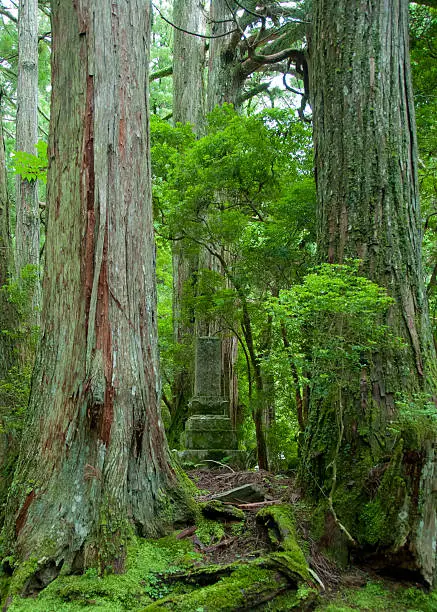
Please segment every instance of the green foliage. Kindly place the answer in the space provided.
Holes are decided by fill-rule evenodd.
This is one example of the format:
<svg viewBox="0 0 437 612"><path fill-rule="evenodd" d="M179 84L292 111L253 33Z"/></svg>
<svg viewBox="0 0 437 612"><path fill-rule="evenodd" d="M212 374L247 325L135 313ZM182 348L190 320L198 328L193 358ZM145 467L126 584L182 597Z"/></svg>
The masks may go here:
<svg viewBox="0 0 437 612"><path fill-rule="evenodd" d="M297 426L295 420L295 416L292 411L295 407L293 402L290 406L283 406L278 411L277 417L274 423L270 426L267 434L270 462L270 468L272 471L281 472L296 468L298 463L298 453Z"/></svg>
<svg viewBox="0 0 437 612"><path fill-rule="evenodd" d="M316 607L315 612L334 612L371 611L375 610L391 612L393 610L400 612L433 612L437 607L437 592L427 593L418 588L412 587L407 588L396 585L386 585L379 581L369 581L363 588L357 589L348 588L344 589L333 598L323 601Z"/></svg>
<svg viewBox="0 0 437 612"><path fill-rule="evenodd" d="M314 256L314 214L315 196L310 145L311 136L307 127L294 119L293 113L277 109L248 117L239 116L230 105L214 110L208 118L207 135L196 141L189 126L171 127L155 118L152 123L152 164L154 179L155 226L161 241L168 239L198 270L184 288L182 318L189 323L195 320L206 326L212 326L239 337L248 356L248 342L253 344L249 366L244 358L239 364L240 397L245 399L245 414L250 417L253 408L254 370L262 360L267 377L275 370L268 367L270 316L261 305L281 288L287 288L302 275ZM164 371L171 374L187 366L189 337L183 349L171 350L170 325L166 322L167 329L163 359ZM281 405L285 408L284 422L290 415L289 397L293 395L284 380L278 387ZM169 288L160 308L169 315ZM282 368L286 380L290 375ZM252 429L244 423L246 431Z"/></svg>
<svg viewBox="0 0 437 612"><path fill-rule="evenodd" d="M402 437L411 448L421 448L425 440L434 440L437 434L437 408L433 397L426 393L419 393L410 398L405 398L399 397L396 403L398 410L396 420L390 424L390 430L396 434L397 438Z"/></svg>
<svg viewBox="0 0 437 612"><path fill-rule="evenodd" d="M45 184L47 181L47 169L48 165L47 152L47 143L43 141L39 141L35 146L38 154L34 155L23 151L14 151L13 163L15 174L28 181L33 181L40 180Z"/></svg>
<svg viewBox="0 0 437 612"><path fill-rule="evenodd" d="M0 379L0 434L14 434L21 431L24 423L24 418L29 396L32 370L31 364L20 367L16 366L12 368L4 379Z"/></svg>
<svg viewBox="0 0 437 612"><path fill-rule="evenodd" d="M220 541L223 537L225 533L224 529L223 524L217 521L202 518L198 520L196 535L203 544L207 546Z"/></svg>
<svg viewBox="0 0 437 612"><path fill-rule="evenodd" d="M360 370L372 357L372 353L386 347L400 344L390 333L387 326L382 323L383 317L393 302L384 289L371 281L359 275L359 260L345 265L322 264L316 271L306 276L301 284L281 292L280 297L271 300L269 308L277 321L286 325L290 343L289 358L292 359L303 384L310 380L312 392L321 397L326 397L356 383L349 374Z"/></svg>
<svg viewBox="0 0 437 612"><path fill-rule="evenodd" d="M152 29L150 53L150 73L153 74L159 71L172 66L172 58L173 30L172 26L159 17L152 19ZM150 83L150 105L153 113L162 116L167 116L171 114L172 104L173 79L170 76L158 79L153 79ZM167 0L157 0L155 3L166 18L172 20L172 3Z"/></svg>
<svg viewBox="0 0 437 612"><path fill-rule="evenodd" d="M96 570L91 569L81 576L63 576L56 579L34 599L15 598L10 608L11 612L77 612L91 607L106 612L121 612L125 610L140 610L148 603L167 594L169 588L164 584L165 576L180 571L192 565L190 542L176 540L173 536L154 541L134 539L128 551L126 573L122 575L109 575L101 577Z"/></svg>
<svg viewBox="0 0 437 612"><path fill-rule="evenodd" d="M31 323L33 311L32 298L36 282L39 282L39 271L36 265L28 264L21 269L20 274L18 278L9 278L7 283L0 289L6 296L7 300L14 305L18 316L18 326L13 330L1 330L1 333L9 335L24 345L28 351L34 352L38 338L39 329Z"/></svg>
<svg viewBox="0 0 437 612"><path fill-rule="evenodd" d="M414 95L419 152L419 162L418 167L421 205L424 222L423 256L425 267L425 279L428 284L428 294L430 305L430 311L435 337L437 326L437 266L437 212L435 195L437 190L437 123L435 119L437 115L437 99L435 93L437 89L437 67L436 63L437 35L437 10L431 8L410 3L410 54L412 70Z"/></svg>

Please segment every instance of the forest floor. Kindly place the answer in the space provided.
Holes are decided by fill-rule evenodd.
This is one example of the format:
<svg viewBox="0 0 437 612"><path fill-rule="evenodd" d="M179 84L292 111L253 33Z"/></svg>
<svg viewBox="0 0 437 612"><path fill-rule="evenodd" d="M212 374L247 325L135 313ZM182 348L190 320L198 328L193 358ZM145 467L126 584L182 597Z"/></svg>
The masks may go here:
<svg viewBox="0 0 437 612"><path fill-rule="evenodd" d="M259 471L238 472L225 465L216 469L196 469L187 473L196 487L196 498L201 509L195 524L159 540L134 539L129 549L125 574L100 576L94 569L77 576L60 576L41 592L29 598L14 596L7 612L76 612L97 610L103 612L174 610L180 612L234 612L257 610L284 612L288 610L311 610L315 612L391 611L402 612L437 612L437 592L429 592L410 575L382 575L369 566L356 565L340 568L321 551L311 536L309 522L310 511L292 477ZM292 515L291 529L293 533L286 546L286 529L278 529L279 540L271 536L276 510L278 523ZM225 498L219 503L216 496L231 495L232 502ZM305 570L309 563L311 575ZM239 488L245 485L244 495Z"/></svg>
<svg viewBox="0 0 437 612"><path fill-rule="evenodd" d="M207 469L193 470L187 473L201 492L198 501L205 502L226 491L248 483L254 484L265 492L265 501L272 503L277 502L291 504L295 509L299 542L311 567L315 570L324 587L316 601L308 608L318 612L386 611L407 612L437 612L437 592L430 592L412 576L398 572L377 571L369 565L351 565L341 568L320 551L318 546L311 537L305 505L301 492L295 485L295 478L262 471L232 471L227 466L220 469ZM252 508L244 509L245 517L244 526L239 533L230 535L225 533L220 542L206 547L193 535L194 546L203 554L205 563L228 563L239 560L249 560L254 557L260 557L269 552L271 545L265 531L261 530L255 519L261 505L254 504Z"/></svg>

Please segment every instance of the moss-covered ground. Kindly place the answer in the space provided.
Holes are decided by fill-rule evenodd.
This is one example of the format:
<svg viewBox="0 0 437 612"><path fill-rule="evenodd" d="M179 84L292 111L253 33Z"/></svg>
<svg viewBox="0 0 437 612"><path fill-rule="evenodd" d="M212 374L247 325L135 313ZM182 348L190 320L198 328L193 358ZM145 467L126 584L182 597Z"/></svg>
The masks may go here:
<svg viewBox="0 0 437 612"><path fill-rule="evenodd" d="M104 612L152 612L156 610L176 610L180 612L239 612L245 610L263 610L282 612L293 610L313 610L317 612L387 611L404 612L437 612L437 592L429 593L413 583L378 578L375 573L366 574L363 570L340 570L331 562L327 563L327 572L318 576L326 586L326 591L321 590L306 562L312 557L316 529L312 529L310 540L305 525L314 522L312 509L291 497L290 486L283 487L282 481L273 476L271 481L264 475L257 475L258 479L275 499L288 495L281 504L243 512L232 507L203 499L199 505L196 527L179 534L183 539L178 539L175 534L159 540L131 539L124 574L99 576L96 570L88 570L84 575L60 576L35 597L26 599L16 596L9 605L8 612L81 612L96 610ZM217 474L217 482L222 486L232 488L241 476ZM0 597L3 605L11 580L6 575L0 575ZM330 583L331 568L337 578ZM12 580L19 581L19 573Z"/></svg>
<svg viewBox="0 0 437 612"><path fill-rule="evenodd" d="M357 588L341 588L336 594L319 598L319 603L314 607L315 612L354 612L358 611L365 612L437 612L437 591L429 593L417 587L402 585L391 582L385 582L381 580L369 580L364 586Z"/></svg>
<svg viewBox="0 0 437 612"><path fill-rule="evenodd" d="M53 582L35 598L24 599L16 597L8 609L9 612L75 612L94 609L106 612L122 612L126 610L138 611L155 600L168 594L169 590L165 583L165 577L189 567L198 556L192 549L191 541L178 540L174 537L168 537L156 541L136 540L130 546L127 562L127 570L125 574L99 577L96 570L88 570L84 575L76 576L60 577Z"/></svg>

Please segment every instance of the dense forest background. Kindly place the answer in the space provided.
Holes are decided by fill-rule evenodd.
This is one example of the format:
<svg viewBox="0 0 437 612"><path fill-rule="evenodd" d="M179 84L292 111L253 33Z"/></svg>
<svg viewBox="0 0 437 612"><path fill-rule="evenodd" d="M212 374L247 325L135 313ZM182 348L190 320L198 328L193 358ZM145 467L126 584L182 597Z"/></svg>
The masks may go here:
<svg viewBox="0 0 437 612"><path fill-rule="evenodd" d="M81 610L89 606L104 610L383 609L434 610L436 578L437 498L436 409L437 273L437 9L436 2L316 0L259 2L248 0L67 1L7 0L0 3L0 97L2 121L0 159L0 514L1 597L5 610ZM251 498L217 501L224 489L251 484ZM379 570L394 574L405 588L380 582ZM216 357L202 353L204 346L219 346ZM349 587L361 587L361 600Z"/></svg>

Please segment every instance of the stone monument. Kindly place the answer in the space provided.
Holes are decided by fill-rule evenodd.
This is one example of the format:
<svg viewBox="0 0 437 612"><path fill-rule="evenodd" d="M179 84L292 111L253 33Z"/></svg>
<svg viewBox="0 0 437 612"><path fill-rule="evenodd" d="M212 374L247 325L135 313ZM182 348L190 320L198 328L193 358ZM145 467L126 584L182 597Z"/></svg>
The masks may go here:
<svg viewBox="0 0 437 612"><path fill-rule="evenodd" d="M189 403L190 415L186 423L182 441L185 448L180 454L181 458L184 462L197 463L204 461L222 461L226 456L230 463L237 463L241 453L237 450L237 439L229 415L229 403L221 394L222 374L221 339L214 337L199 337L196 341L194 395Z"/></svg>

